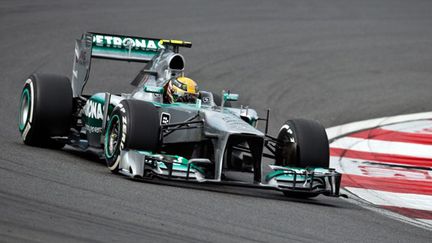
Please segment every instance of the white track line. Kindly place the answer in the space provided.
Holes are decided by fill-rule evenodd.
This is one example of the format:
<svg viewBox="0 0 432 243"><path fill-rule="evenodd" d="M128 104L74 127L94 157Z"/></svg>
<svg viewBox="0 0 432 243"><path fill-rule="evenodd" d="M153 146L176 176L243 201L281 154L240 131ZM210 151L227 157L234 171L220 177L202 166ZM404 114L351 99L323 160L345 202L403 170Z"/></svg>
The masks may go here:
<svg viewBox="0 0 432 243"><path fill-rule="evenodd" d="M381 166L377 164L373 165L370 165L370 162L380 163L379 161L363 160L359 159L341 158L335 156L331 156L330 161L331 167L344 174L348 174L362 176L366 176L386 178L391 178L395 176L395 174L402 176L407 180L429 180L430 177L432 177L432 170L423 170L404 168L399 168L395 169L390 167L385 166ZM359 166L367 166L367 168L362 168ZM367 172L367 174L364 173Z"/></svg>
<svg viewBox="0 0 432 243"><path fill-rule="evenodd" d="M377 205L384 206L392 206L432 211L432 196L415 194L399 193L390 192L382 191L360 188L346 187L346 189L367 201Z"/></svg>
<svg viewBox="0 0 432 243"><path fill-rule="evenodd" d="M331 140L344 135L358 131L362 130L391 124L396 123L416 120L427 119L432 119L432 112L425 112L423 113L417 113L405 115L396 116L392 117L386 117L367 120L364 121L354 122L342 125L329 128L326 129L329 140Z"/></svg>
<svg viewBox="0 0 432 243"><path fill-rule="evenodd" d="M432 134L432 132L430 131L425 131L425 129L429 129L428 130L432 128L432 120L420 120L416 121L412 121L388 125L381 127L386 130L413 133Z"/></svg>
<svg viewBox="0 0 432 243"><path fill-rule="evenodd" d="M343 137L331 143L331 147L334 148L347 149L365 152L376 153L391 154L405 156L409 156L423 158L432 158L432 146L430 145L417 144L400 142L396 142L384 141L369 139L358 138L348 137Z"/></svg>
<svg viewBox="0 0 432 243"><path fill-rule="evenodd" d="M432 225L432 220L422 219L416 219L418 220L425 224L430 225Z"/></svg>

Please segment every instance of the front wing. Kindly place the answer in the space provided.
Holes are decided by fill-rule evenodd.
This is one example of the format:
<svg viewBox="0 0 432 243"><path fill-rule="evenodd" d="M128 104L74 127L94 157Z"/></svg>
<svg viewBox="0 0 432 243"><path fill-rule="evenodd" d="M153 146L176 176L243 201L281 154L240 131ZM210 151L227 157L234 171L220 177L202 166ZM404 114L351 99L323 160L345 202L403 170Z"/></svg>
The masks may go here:
<svg viewBox="0 0 432 243"><path fill-rule="evenodd" d="M218 177L208 172L208 168L213 164L207 159L187 159L180 156L160 154L153 154L148 152L135 150L127 150L121 152L120 173L133 178L139 178L150 179L154 177L163 179L183 181L195 183L220 184L235 186L277 190L285 192L291 192L309 194L322 194L327 196L336 197L342 196L340 193L341 174L332 169L318 168L297 168L291 167L270 165L271 171L265 175L264 180L259 183L252 183L240 181L226 181L219 179L214 179Z"/></svg>

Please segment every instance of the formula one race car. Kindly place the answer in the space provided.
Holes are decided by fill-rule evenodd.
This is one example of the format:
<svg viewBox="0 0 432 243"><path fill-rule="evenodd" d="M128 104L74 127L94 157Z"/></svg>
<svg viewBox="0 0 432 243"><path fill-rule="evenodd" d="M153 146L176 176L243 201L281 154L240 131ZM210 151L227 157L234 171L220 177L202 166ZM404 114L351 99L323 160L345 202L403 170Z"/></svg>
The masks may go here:
<svg viewBox="0 0 432 243"><path fill-rule="evenodd" d="M246 107L232 108L230 104L238 99L238 95L225 91L218 93L200 91L193 101L166 100L168 85L172 82L180 88L184 88L178 80L184 76L184 57L178 53L181 47L192 47L190 42L94 33L85 33L76 43L72 81L63 76L34 73L26 81L21 95L19 125L23 141L27 145L58 148L68 145L83 151L95 151L104 158L110 171L135 178L150 179L154 178L212 184L222 184L280 190L288 196L311 197L321 195L339 197L341 175L329 167L329 145L324 127L315 121L300 119L288 120L280 129L276 138L268 134L269 110L264 117L259 117L256 111ZM83 95L83 89L87 82L92 58L103 58L146 63L131 84L136 87L131 94L98 93L91 95ZM265 132L256 129L258 121L265 121Z"/></svg>

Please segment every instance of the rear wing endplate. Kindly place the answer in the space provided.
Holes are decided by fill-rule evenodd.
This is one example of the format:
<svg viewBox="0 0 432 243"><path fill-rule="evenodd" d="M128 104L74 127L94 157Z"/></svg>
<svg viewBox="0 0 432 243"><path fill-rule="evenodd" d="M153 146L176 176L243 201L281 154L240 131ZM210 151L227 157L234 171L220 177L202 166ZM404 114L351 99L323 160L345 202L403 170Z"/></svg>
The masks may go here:
<svg viewBox="0 0 432 243"><path fill-rule="evenodd" d="M91 32L88 32L82 35L81 39L77 39L75 45L75 52L72 77L72 82L73 96L77 97L81 95L84 87L88 79L92 58L101 58L134 62L148 62L153 59L153 57L157 55L159 51L170 47L174 52L178 52L179 47L191 47L193 43L179 40L168 40L152 38L107 34Z"/></svg>

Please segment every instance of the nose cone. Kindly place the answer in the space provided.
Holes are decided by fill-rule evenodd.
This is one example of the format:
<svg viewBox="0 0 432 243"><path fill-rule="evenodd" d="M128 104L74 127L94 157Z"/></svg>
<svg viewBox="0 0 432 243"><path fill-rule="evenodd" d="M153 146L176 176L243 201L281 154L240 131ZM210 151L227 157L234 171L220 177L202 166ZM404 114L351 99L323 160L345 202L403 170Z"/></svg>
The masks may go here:
<svg viewBox="0 0 432 243"><path fill-rule="evenodd" d="M203 115L205 119L207 127L214 132L222 132L232 134L247 134L261 136L265 136L262 132L256 129L227 109L221 110L217 109L215 110L202 110Z"/></svg>

